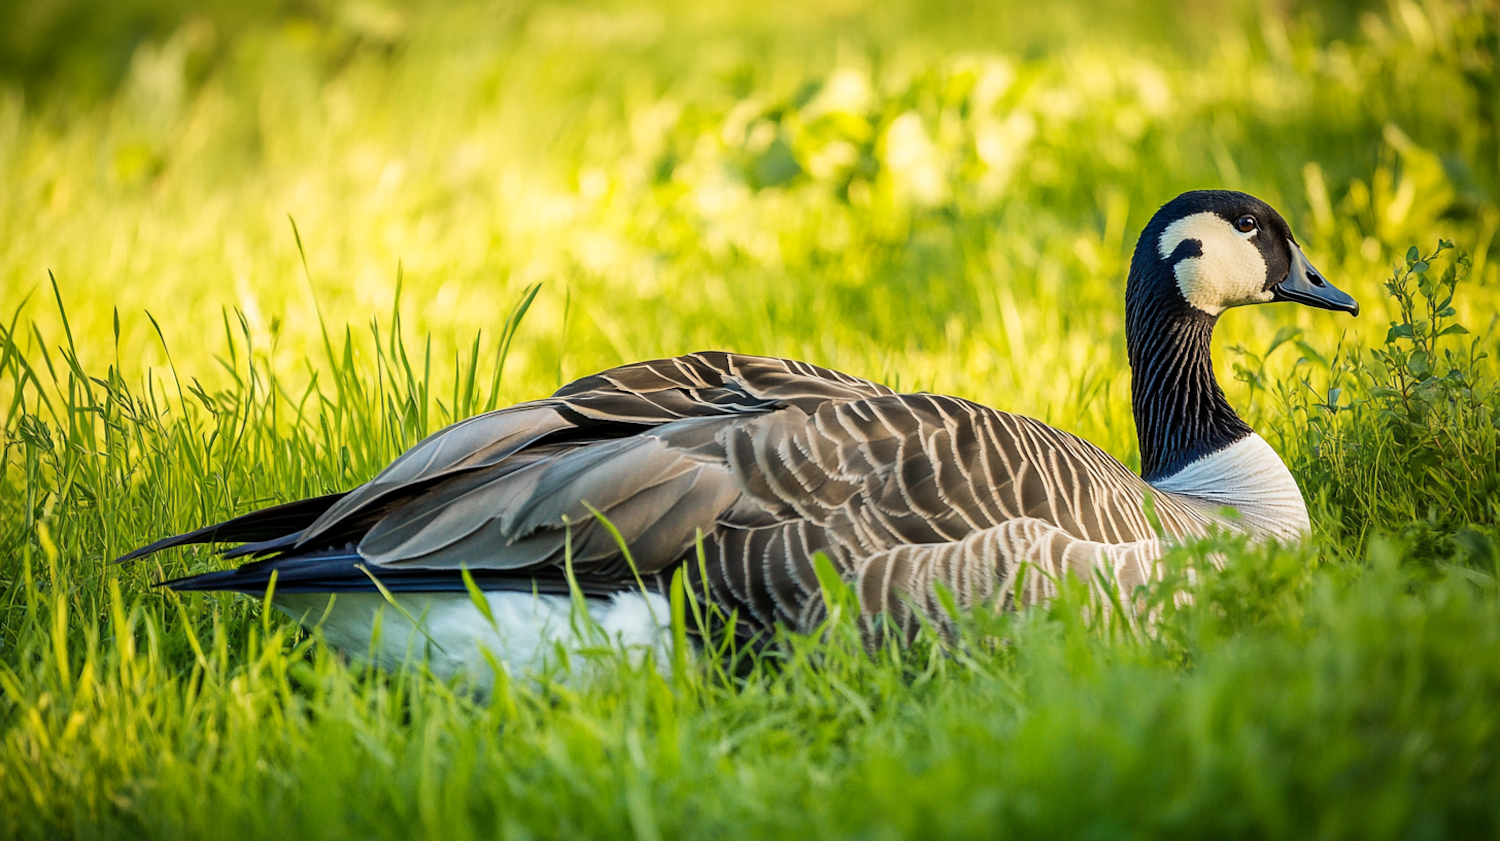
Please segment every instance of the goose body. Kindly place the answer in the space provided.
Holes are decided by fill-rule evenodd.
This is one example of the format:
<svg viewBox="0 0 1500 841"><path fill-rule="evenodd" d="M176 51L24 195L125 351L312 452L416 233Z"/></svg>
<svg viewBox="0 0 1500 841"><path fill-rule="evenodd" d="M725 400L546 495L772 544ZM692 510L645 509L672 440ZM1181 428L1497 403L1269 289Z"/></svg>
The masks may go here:
<svg viewBox="0 0 1500 841"><path fill-rule="evenodd" d="M618 367L571 383L552 396L461 421L423 440L366 484L344 493L276 506L144 547L126 559L171 546L205 542L242 543L225 556L255 558L237 568L166 582L177 590L225 590L261 595L276 574L274 604L306 624L320 624L329 643L389 664L420 653L441 673L480 668L486 651L518 669L538 668L557 648L578 648L589 632L572 618L565 557L585 603L607 635L628 645L659 646L669 611L662 595L676 570L736 620L735 633L751 637L777 624L808 631L823 618L824 604L812 560L820 551L858 591L864 611L906 634L920 613L939 616L934 585L943 584L965 605L993 602L1007 609L1046 601L1060 576L1102 570L1128 588L1151 579L1166 540L1202 535L1215 526L1246 531L1256 538L1296 539L1308 530L1307 510L1295 481L1273 449L1237 417L1213 377L1208 343L1218 315L1231 306L1287 300L1356 313L1357 305L1311 269L1277 211L1244 193L1206 191L1184 194L1157 211L1137 246L1126 295L1133 403L1144 464L1141 477L1088 441L1031 419L940 394L900 394L874 382L798 361L707 351ZM491 616L475 605L463 579L465 571L484 594ZM1148 495L1162 530L1159 536L1144 507ZM629 548L633 567L598 511ZM401 606L391 611L374 578ZM706 563L695 561L699 533Z"/></svg>

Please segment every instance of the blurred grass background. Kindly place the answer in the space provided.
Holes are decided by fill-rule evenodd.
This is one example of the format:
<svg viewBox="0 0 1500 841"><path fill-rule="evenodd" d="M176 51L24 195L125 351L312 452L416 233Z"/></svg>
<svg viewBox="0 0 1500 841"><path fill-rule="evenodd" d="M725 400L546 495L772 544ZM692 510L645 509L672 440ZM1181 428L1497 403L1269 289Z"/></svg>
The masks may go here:
<svg viewBox="0 0 1500 841"><path fill-rule="evenodd" d="M1441 231L1476 254L1487 287L1497 185L1493 29L1482 5L1289 6L1234 3L1069 5L920 4L877 9L841 2L714 6L550 4L313 5L26 3L0 65L15 74L0 108L5 246L0 304L8 312L55 273L89 364L113 362L112 312L120 311L122 371L132 379L167 362L144 313L150 312L192 377L217 384L202 332L229 307L245 314L259 349L288 374L320 348L317 311L333 326L389 314L402 263L407 327L434 337L438 367L479 330L493 334L522 286L545 282L507 377L506 399L521 399L608 364L709 346L799 356L920 387L955 392L1069 425L1125 456L1134 436L1114 415L1126 378L1118 297L1134 234L1159 204L1184 189L1215 186L1249 190L1284 210L1318 264L1376 309L1349 330L1383 333L1377 281L1409 243ZM1273 308L1227 319L1225 345L1246 344L1292 320L1330 336L1349 326L1331 316ZM305 278L288 216L302 230L310 276ZM26 316L55 327L55 317L33 303Z"/></svg>
<svg viewBox="0 0 1500 841"><path fill-rule="evenodd" d="M1495 395L1500 155L1497 10L1483 1L1332 3L1125 0L1099 3L266 3L40 0L0 5L0 401L6 406L0 518L0 832L44 838L237 833L257 837L785 837L1482 837L1496 832L1500 616L1494 536L1500 497ZM974 629L974 647L865 658L843 626L736 681L662 678L620 660L614 684L509 686L482 704L415 671L389 678L347 665L247 599L163 595L150 582L221 563L193 550L122 569L102 563L139 543L275 501L351 487L431 429L489 405L539 397L567 380L620 362L709 348L799 357L905 388L948 392L1048 420L1136 464L1123 335L1122 282L1136 234L1156 208L1183 189L1245 189L1283 210L1313 262L1365 307L1359 320L1289 306L1233 311L1221 323L1215 354L1229 398L1283 452L1312 502L1316 536L1306 548L1217 547L1235 560L1179 606L1165 587L1158 626L1132 629L1081 622L1078 603ZM1415 243L1427 256L1442 237L1458 245L1431 264L1466 270L1445 320L1469 327L1420 360L1410 344L1450 303L1412 315L1384 285ZM540 284L498 373L507 317Z"/></svg>

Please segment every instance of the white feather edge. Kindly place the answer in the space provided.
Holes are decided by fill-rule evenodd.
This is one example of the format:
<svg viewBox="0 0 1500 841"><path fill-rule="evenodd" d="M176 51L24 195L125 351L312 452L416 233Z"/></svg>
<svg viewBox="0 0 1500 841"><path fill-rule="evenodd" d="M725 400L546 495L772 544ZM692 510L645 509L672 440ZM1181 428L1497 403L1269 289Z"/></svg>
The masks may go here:
<svg viewBox="0 0 1500 841"><path fill-rule="evenodd" d="M568 596L495 591L484 594L495 623L491 624L466 593L393 593L397 610L378 592L338 593L330 609L328 594L274 594L273 605L306 627L320 626L324 640L337 650L387 669L425 661L434 675L444 680L462 676L482 691L492 685L494 676L485 656L486 650L513 676L524 677L558 665L565 653L572 667L582 649L616 645L636 658L653 649L657 667L665 673L671 664L670 604L656 593L625 592L608 599L584 598L589 617L575 617L573 602ZM378 616L381 632L374 634Z"/></svg>

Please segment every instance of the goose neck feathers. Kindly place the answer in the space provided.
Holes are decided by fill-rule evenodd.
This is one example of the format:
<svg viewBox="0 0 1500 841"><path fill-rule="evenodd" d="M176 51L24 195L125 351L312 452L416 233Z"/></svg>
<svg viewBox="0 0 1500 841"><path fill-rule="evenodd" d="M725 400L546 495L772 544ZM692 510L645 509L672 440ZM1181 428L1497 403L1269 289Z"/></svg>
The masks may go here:
<svg viewBox="0 0 1500 841"><path fill-rule="evenodd" d="M1127 344L1132 372L1132 403L1142 460L1142 478L1153 483L1170 476L1195 461L1233 445L1253 432L1228 402L1213 372L1210 344L1217 317L1183 307L1176 307L1156 296L1136 295L1127 299Z"/></svg>
<svg viewBox="0 0 1500 841"><path fill-rule="evenodd" d="M1254 196L1231 191L1196 191L1183 194L1161 208L1143 230L1133 254L1126 291L1126 335L1132 375L1132 399L1142 460L1142 478L1157 484L1195 462L1244 440L1252 431L1233 409L1214 377L1210 344L1219 315L1229 308L1281 300L1279 290L1306 261L1281 215ZM1322 280L1314 271L1298 273Z"/></svg>

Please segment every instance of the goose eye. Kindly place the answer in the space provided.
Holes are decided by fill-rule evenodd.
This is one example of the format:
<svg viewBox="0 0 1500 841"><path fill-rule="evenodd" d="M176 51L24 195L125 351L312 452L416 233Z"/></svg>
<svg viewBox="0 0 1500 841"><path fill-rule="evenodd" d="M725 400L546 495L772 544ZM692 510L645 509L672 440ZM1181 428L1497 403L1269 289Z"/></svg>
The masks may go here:
<svg viewBox="0 0 1500 841"><path fill-rule="evenodd" d="M1257 222L1254 216L1246 215L1239 218L1236 224L1236 229L1243 233L1249 233L1253 231L1257 228Z"/></svg>

